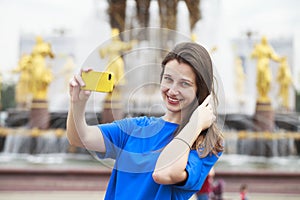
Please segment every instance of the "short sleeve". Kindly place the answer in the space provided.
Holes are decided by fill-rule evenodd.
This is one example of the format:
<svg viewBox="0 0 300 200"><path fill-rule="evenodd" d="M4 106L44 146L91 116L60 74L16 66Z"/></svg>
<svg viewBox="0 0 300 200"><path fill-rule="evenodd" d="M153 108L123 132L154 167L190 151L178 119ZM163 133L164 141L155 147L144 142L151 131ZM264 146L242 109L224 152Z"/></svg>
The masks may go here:
<svg viewBox="0 0 300 200"><path fill-rule="evenodd" d="M127 119L123 119L123 120L116 121L112 123L98 125L98 127L101 131L103 135L106 151L105 153L97 153L98 158L110 158L115 159L119 152L123 149L130 134L129 134L131 130L130 129L131 120Z"/></svg>
<svg viewBox="0 0 300 200"><path fill-rule="evenodd" d="M203 158L200 158L196 150L192 150L190 153L188 161L186 168L187 174L188 172L188 177L184 185L175 185L174 187L178 188L179 189L192 191L197 192L202 186L209 172L215 163L217 162L218 158L215 154L210 154ZM220 152L218 156L222 156Z"/></svg>

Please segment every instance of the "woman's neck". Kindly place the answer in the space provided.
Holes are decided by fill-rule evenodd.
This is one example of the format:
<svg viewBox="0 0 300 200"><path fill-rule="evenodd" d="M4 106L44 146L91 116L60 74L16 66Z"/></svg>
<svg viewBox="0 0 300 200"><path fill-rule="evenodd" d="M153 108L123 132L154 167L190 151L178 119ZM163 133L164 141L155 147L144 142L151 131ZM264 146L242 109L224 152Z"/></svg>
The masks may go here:
<svg viewBox="0 0 300 200"><path fill-rule="evenodd" d="M168 122L174 123L177 124L181 124L182 120L183 122L182 113L172 113L168 112L161 118Z"/></svg>

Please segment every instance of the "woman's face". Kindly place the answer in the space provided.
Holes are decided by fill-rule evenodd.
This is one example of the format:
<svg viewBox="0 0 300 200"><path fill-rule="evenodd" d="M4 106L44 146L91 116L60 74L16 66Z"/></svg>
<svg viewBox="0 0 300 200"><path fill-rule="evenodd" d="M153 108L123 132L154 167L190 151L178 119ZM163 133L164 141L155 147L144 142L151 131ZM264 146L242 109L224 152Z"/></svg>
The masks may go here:
<svg viewBox="0 0 300 200"><path fill-rule="evenodd" d="M165 103L168 111L174 114L182 113L192 103L196 96L197 87L196 84L196 77L190 65L184 63L180 63L175 59L170 61L165 65L165 69L162 77L161 84L161 91L164 103Z"/></svg>

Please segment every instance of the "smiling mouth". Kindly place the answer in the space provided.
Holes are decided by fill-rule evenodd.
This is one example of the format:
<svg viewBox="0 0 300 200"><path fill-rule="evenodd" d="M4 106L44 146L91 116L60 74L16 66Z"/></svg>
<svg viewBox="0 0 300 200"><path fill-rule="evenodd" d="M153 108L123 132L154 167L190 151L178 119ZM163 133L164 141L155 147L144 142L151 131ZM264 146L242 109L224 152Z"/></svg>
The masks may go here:
<svg viewBox="0 0 300 200"><path fill-rule="evenodd" d="M169 96L167 96L167 99L169 103L174 104L179 104L180 100L176 98L173 98Z"/></svg>

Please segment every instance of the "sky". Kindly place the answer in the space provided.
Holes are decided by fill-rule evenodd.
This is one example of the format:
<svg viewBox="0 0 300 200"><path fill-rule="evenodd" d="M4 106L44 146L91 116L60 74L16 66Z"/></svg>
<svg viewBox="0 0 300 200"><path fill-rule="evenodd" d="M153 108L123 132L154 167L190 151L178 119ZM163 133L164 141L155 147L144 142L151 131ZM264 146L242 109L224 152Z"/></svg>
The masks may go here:
<svg viewBox="0 0 300 200"><path fill-rule="evenodd" d="M8 67L13 65L17 56L16 51L20 34L24 33L47 33L54 29L64 28L68 31L75 35L86 34L86 31L92 31L87 29L85 23L93 23L89 19L96 16L95 12L99 6L105 7L106 1L102 0L79 0L75 1L69 0L25 0L21 1L15 0L0 0L0 47L1 45L0 55L7 54L7 49L3 47L10 47L12 54L6 55L4 60L0 61L0 68ZM237 37L250 30L256 34L266 34L270 37L285 37L292 36L300 30L300 1L296 0L202 0L201 5L204 19L211 18L215 18L222 23L221 30L226 37ZM107 22L108 20L104 13L105 9L102 9L102 14L98 14L98 18ZM214 27L214 24L209 25Z"/></svg>

